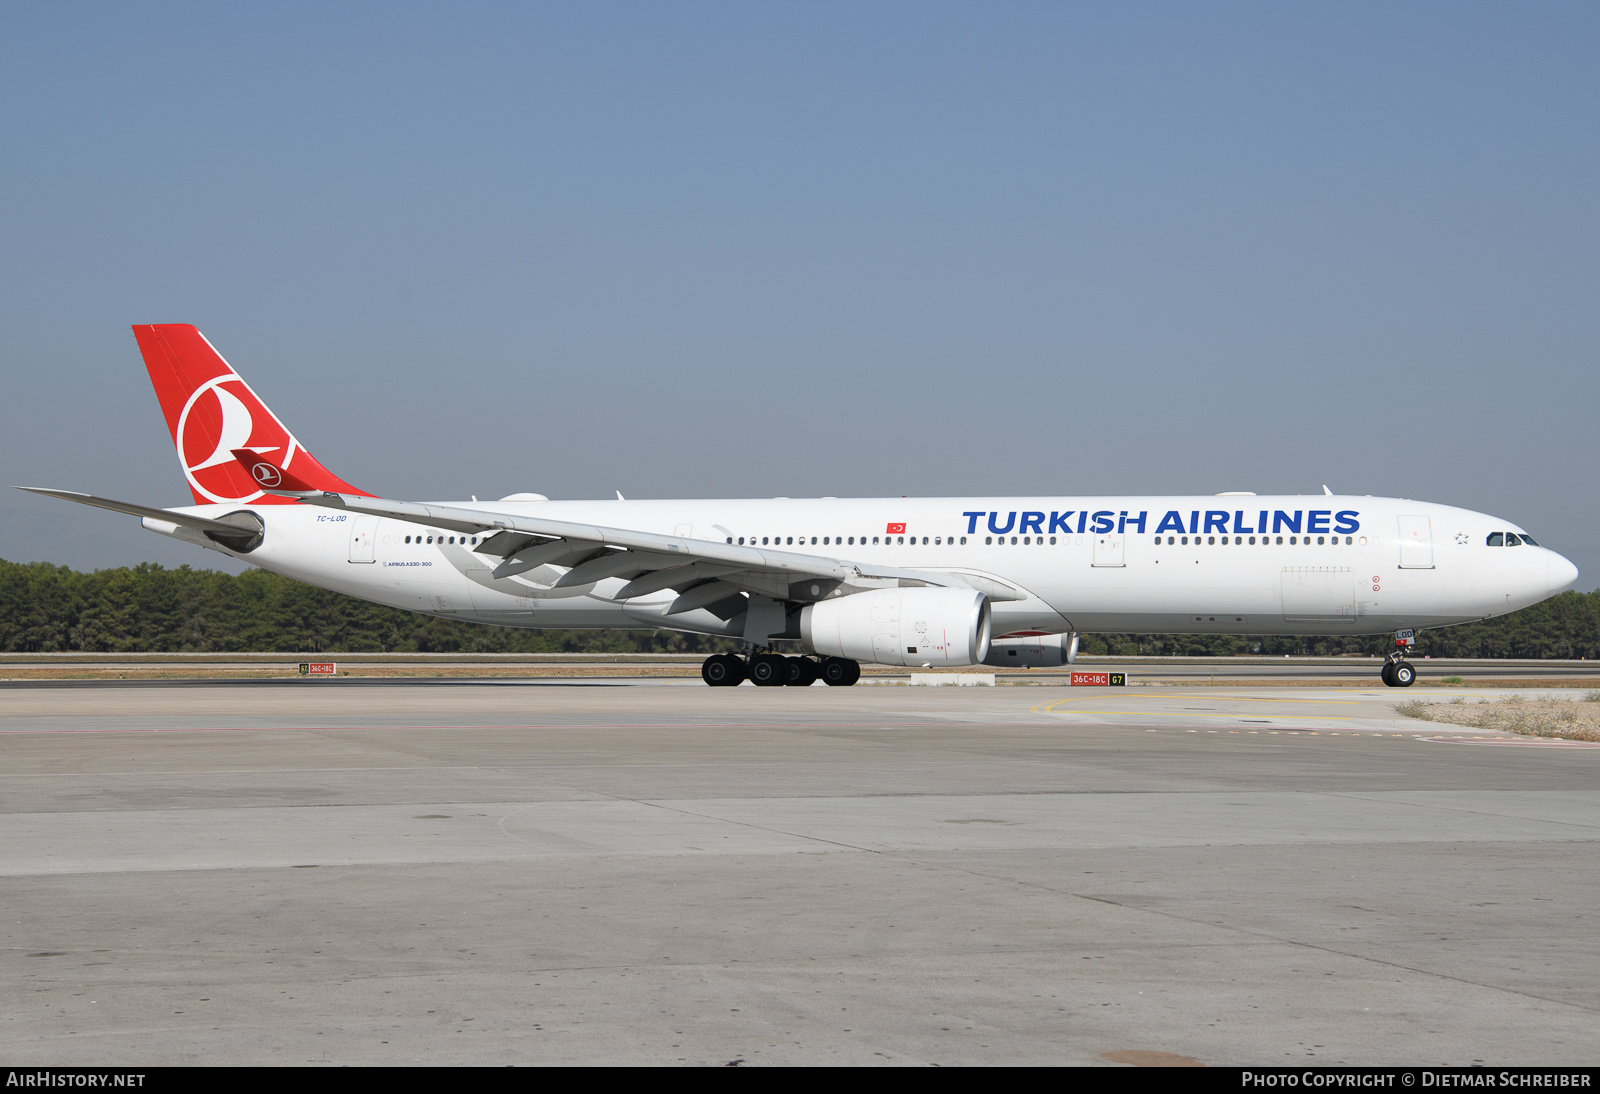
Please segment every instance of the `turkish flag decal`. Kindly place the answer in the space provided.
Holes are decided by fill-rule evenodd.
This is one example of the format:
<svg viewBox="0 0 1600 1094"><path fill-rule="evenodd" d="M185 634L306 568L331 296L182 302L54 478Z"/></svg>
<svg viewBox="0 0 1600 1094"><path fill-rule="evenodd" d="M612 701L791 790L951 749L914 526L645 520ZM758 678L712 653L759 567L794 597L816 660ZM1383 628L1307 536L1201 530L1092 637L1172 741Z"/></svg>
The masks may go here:
<svg viewBox="0 0 1600 1094"><path fill-rule="evenodd" d="M886 531L890 534L904 534L906 530L906 523L888 523Z"/></svg>

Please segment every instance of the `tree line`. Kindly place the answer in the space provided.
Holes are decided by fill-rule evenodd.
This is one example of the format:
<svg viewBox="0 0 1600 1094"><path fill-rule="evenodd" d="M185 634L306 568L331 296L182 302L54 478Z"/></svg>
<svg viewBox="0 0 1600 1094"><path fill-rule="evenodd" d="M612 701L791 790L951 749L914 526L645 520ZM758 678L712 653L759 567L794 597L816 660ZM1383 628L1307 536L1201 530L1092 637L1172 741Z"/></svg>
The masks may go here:
<svg viewBox="0 0 1600 1094"><path fill-rule="evenodd" d="M389 608L255 569L238 574L150 564L84 573L44 563L17 564L0 560L0 652L396 652L532 653L547 652L715 652L737 648L731 640L659 630L531 630L466 623ZM1421 632L1416 653L1442 657L1525 658L1600 658L1600 590L1588 593L1566 592L1533 607L1488 621ZM1080 648L1087 653L1223 656L1253 653L1273 655L1381 654L1391 648L1392 636L1091 635L1084 635Z"/></svg>

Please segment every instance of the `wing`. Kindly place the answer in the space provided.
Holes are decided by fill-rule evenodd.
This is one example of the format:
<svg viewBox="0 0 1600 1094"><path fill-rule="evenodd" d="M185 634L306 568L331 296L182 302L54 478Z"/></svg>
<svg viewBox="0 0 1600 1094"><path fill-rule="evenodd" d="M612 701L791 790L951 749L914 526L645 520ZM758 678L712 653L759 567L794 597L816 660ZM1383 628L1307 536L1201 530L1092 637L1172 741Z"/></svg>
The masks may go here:
<svg viewBox="0 0 1600 1094"><path fill-rule="evenodd" d="M671 589L678 594L663 614L671 616L699 608L744 610L728 603L741 592L801 603L878 588L931 585L974 588L997 600L1023 600L1027 595L994 579L972 574L894 568L829 556L782 551L457 506L417 503L325 492L309 496L283 491L306 504L395 519L468 533L488 535L476 550L500 559L491 576L502 579L545 565L567 568L551 588L585 585L615 577L626 582L609 597L618 602Z"/></svg>

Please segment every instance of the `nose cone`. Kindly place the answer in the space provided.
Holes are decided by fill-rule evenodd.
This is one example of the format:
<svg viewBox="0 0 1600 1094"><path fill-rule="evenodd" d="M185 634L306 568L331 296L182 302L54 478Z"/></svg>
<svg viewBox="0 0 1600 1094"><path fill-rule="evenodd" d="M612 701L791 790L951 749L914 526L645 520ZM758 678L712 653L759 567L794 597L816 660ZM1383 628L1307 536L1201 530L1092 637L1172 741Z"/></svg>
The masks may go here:
<svg viewBox="0 0 1600 1094"><path fill-rule="evenodd" d="M1554 552L1548 552L1548 591L1552 594L1557 593L1571 586L1577 579L1579 572L1576 566L1566 558Z"/></svg>

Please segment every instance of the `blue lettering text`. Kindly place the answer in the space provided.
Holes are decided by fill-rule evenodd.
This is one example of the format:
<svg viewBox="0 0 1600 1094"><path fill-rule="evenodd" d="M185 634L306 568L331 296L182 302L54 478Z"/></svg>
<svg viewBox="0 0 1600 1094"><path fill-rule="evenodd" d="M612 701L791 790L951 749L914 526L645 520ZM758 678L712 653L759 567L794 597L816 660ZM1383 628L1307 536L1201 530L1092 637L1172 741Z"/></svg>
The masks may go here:
<svg viewBox="0 0 1600 1094"><path fill-rule="evenodd" d="M1181 515L1178 511L1168 511L1163 517L1156 530L1157 534L1170 531L1180 533L1185 531Z"/></svg>

